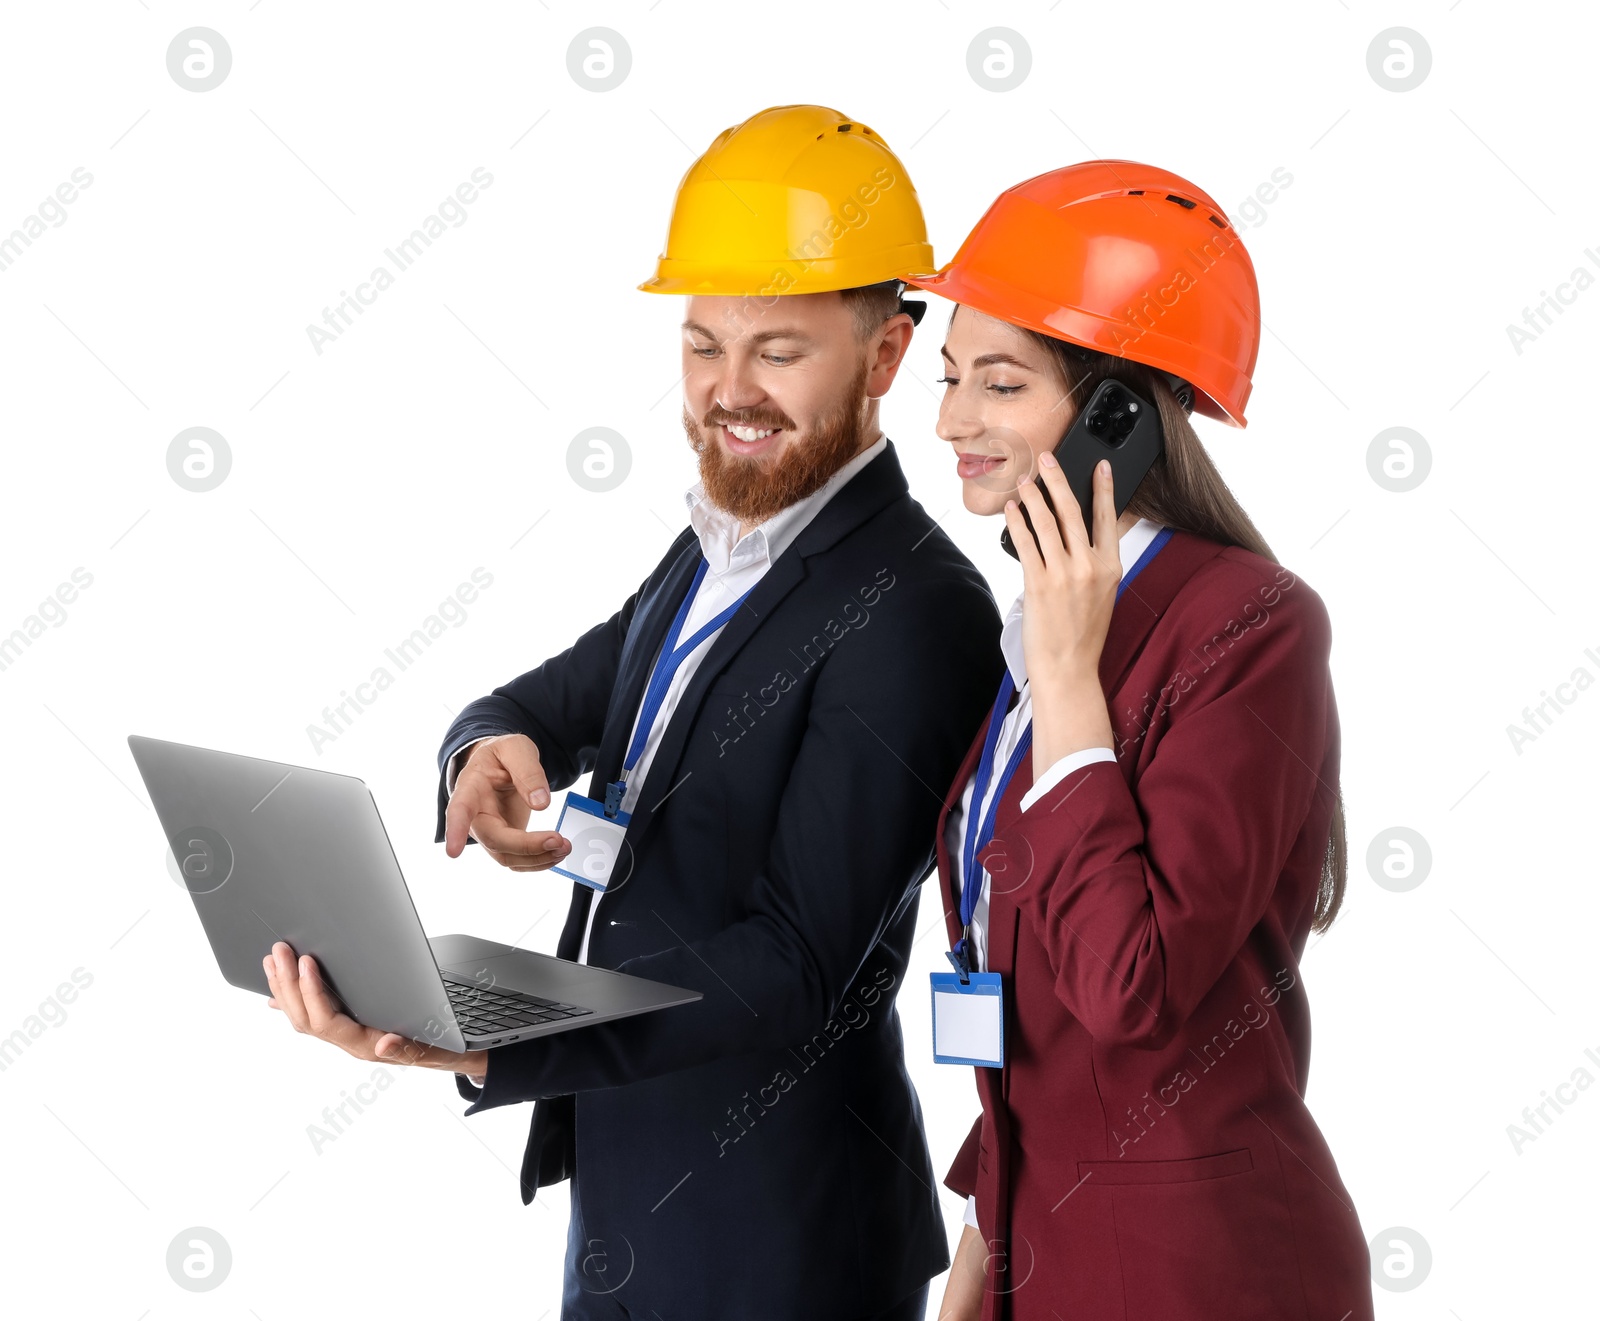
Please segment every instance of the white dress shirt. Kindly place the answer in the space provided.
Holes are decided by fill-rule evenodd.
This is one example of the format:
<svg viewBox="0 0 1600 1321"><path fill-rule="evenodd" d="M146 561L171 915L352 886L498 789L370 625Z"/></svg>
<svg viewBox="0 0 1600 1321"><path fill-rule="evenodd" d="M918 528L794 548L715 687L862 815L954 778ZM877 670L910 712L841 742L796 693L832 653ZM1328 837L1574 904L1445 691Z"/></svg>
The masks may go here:
<svg viewBox="0 0 1600 1321"><path fill-rule="evenodd" d="M1026 670L1022 637L1024 594L1019 594L1005 618L1001 638L1002 652L1018 696L1003 719L994 754L992 774L980 807L982 821L1000 789L1002 772L1031 722L1031 692ZM1079 750L1059 758L1024 794L1019 805L1024 812L1069 774L1094 762L1116 760L1110 746ZM950 864L955 897L958 904L965 879L962 873L966 818L971 809L976 772L968 780L960 800L946 818L944 841ZM969 951L974 970L986 971L986 925L991 877L980 866L981 888L972 918L969 936ZM1143 517L1119 537L1119 559L1124 578L1160 531L1160 525ZM963 1222L977 1228L975 1197L969 1196Z"/></svg>

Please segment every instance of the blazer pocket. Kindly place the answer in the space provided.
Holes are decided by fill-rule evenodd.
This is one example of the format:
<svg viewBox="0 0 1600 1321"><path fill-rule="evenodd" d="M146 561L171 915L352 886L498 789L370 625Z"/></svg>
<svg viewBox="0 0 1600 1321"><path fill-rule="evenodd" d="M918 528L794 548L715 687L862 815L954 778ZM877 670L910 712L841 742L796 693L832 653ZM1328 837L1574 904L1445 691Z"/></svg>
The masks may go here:
<svg viewBox="0 0 1600 1321"><path fill-rule="evenodd" d="M1124 1160L1078 1161L1077 1168L1079 1179L1091 1179L1095 1185L1177 1184L1214 1179L1248 1172L1254 1168L1251 1151L1247 1148L1186 1159L1128 1161Z"/></svg>

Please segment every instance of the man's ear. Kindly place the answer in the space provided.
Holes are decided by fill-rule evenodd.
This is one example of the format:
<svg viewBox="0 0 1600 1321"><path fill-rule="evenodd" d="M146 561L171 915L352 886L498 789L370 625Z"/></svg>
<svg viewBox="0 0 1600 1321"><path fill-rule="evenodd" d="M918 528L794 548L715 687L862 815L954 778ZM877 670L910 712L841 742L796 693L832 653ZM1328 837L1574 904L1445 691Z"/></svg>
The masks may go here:
<svg viewBox="0 0 1600 1321"><path fill-rule="evenodd" d="M906 356L914 331L914 322L910 315L900 311L887 319L878 333L867 377L867 396L877 400L887 394Z"/></svg>

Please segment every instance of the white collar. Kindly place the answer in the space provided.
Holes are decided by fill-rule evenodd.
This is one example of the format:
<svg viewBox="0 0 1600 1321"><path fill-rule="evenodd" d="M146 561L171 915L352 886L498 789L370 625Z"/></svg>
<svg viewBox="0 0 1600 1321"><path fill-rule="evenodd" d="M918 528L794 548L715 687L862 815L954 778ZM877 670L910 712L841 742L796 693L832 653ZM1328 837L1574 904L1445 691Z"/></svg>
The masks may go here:
<svg viewBox="0 0 1600 1321"><path fill-rule="evenodd" d="M714 505L706 496L703 483L698 481L684 493L691 524L699 538L711 574L718 575L759 564L763 568L770 567L832 496L888 446L887 436L880 434L877 441L838 469L817 491L770 516L740 538L738 518Z"/></svg>
<svg viewBox="0 0 1600 1321"><path fill-rule="evenodd" d="M1004 620L1001 638L1001 648L1015 687L1020 691L1027 679L1022 638L1023 607L1025 594L1020 592ZM1160 531L1162 525L1141 517L1137 522L1119 537L1118 547L1120 564L1124 578Z"/></svg>

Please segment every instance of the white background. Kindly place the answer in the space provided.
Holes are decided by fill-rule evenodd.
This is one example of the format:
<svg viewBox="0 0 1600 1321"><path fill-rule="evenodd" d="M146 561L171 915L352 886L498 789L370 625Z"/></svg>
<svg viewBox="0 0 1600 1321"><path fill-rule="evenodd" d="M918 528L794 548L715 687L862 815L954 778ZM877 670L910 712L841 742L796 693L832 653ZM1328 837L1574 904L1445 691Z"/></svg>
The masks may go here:
<svg viewBox="0 0 1600 1321"><path fill-rule="evenodd" d="M899 151L917 183L941 263L1003 186L1093 156L1151 161L1193 179L1233 216L1258 269L1265 327L1246 431L1200 420L1199 433L1279 556L1322 595L1332 613L1352 858L1346 913L1303 963L1316 1027L1309 1097L1369 1236L1397 1226L1424 1237L1433 1266L1410 1291L1376 1291L1384 1319L1589 1314L1600 1087L1584 1092L1519 1153L1506 1128L1600 1051L1594 971L1593 746L1600 692L1576 689L1554 726L1516 751L1506 729L1578 668L1600 677L1591 520L1597 291L1585 290L1520 354L1506 328L1580 266L1600 275L1600 186L1592 169L1594 20L1578 7L1444 3L1177 4L969 3L778 7L727 4L333 5L116 3L6 5L0 52L0 236L21 225L80 166L94 181L0 273L0 414L5 442L0 636L21 625L76 567L93 582L0 676L7 842L0 1036L24 1028L76 968L93 982L0 1073L7 1311L30 1295L57 1315L107 1317L419 1315L463 1308L557 1315L567 1190L522 1208L514 1184L529 1110L511 1107L468 1120L447 1074L403 1075L338 1139L315 1153L306 1128L372 1069L289 1032L279 1015L221 982L124 742L131 731L350 773L373 787L427 926L554 947L569 888L433 844L436 747L458 708L561 648L626 598L685 521L681 493L696 474L678 422L678 299L644 295L679 177L717 132L769 103L820 101L872 125ZM935 299L882 416L916 494L1010 602L1021 573L960 502L949 450L932 436L945 305ZM927 902L900 1012L940 1174L978 1109L970 1072L930 1063L924 973L942 964L938 910ZM494 576L467 614L336 740L316 752L306 730L478 566ZM481 165L494 183L336 342L316 353L306 330ZM169 1242L191 1225L223 1235L234 1265L215 1292L184 1292L165 1269ZM568 476L568 444L593 425L626 437L632 472L614 492L588 493ZM195 494L168 476L168 444L189 426L215 428L232 452L228 480ZM633 62L620 86L597 94L568 75L568 42L592 24L621 33ZM215 90L187 91L167 71L168 44L195 24L223 34L234 63ZM1032 69L1015 91L993 92L968 74L968 44L993 24L1022 35ZM1412 491L1390 492L1369 475L1368 446L1394 425L1426 437L1432 469ZM1423 35L1433 67L1413 91L1390 91L1368 72L1368 45L1396 24ZM1405 893L1374 883L1367 848L1399 825L1428 841L1432 870ZM1242 205L1281 167L1293 180L1247 216ZM953 1241L962 1207L941 1188Z"/></svg>

